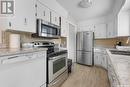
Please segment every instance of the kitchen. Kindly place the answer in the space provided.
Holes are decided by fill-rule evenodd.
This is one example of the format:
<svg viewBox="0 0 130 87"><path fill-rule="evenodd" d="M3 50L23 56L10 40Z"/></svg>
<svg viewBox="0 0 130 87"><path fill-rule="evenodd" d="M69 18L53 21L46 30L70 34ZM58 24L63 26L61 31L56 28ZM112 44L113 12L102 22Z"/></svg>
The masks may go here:
<svg viewBox="0 0 130 87"><path fill-rule="evenodd" d="M0 0L0 36L0 87L129 87L130 85L129 80L130 80L129 76L130 58L129 60L130 50L130 37L130 1L128 0L7 0Z"/></svg>

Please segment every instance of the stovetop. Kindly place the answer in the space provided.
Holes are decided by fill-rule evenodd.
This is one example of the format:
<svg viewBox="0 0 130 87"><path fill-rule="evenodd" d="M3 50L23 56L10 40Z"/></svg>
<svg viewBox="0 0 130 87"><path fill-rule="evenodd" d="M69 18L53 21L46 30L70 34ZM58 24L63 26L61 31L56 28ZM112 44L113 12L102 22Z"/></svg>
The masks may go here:
<svg viewBox="0 0 130 87"><path fill-rule="evenodd" d="M33 47L36 48L48 48L47 53L47 57L52 57L60 55L67 53L67 50L56 48L55 49L55 44L53 42L41 41L37 41L35 42L31 42L33 43Z"/></svg>

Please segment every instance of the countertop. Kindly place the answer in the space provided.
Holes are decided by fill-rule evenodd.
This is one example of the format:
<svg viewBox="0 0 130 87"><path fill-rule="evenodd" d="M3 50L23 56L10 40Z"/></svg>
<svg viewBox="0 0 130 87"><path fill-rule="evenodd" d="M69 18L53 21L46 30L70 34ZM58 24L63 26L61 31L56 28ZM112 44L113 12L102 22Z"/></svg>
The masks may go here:
<svg viewBox="0 0 130 87"><path fill-rule="evenodd" d="M119 81L121 85L121 87L130 87L130 56L120 55L110 54L112 53L108 50L110 49L107 49L107 52L111 61L112 65L113 63L113 67L115 71L115 72L117 75Z"/></svg>
<svg viewBox="0 0 130 87"><path fill-rule="evenodd" d="M47 51L47 48L23 48L19 49L0 49L0 57L4 56L8 56L18 54L28 53L42 51Z"/></svg>

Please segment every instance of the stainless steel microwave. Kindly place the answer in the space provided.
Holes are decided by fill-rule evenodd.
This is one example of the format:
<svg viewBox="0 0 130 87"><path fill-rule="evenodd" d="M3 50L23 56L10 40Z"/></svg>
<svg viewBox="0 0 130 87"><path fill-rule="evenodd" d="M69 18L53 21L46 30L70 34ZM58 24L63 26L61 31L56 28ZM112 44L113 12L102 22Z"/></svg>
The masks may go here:
<svg viewBox="0 0 130 87"><path fill-rule="evenodd" d="M38 36L43 37L49 37L56 38L60 37L61 29L61 27L50 23L45 21L41 19L37 19L37 32Z"/></svg>

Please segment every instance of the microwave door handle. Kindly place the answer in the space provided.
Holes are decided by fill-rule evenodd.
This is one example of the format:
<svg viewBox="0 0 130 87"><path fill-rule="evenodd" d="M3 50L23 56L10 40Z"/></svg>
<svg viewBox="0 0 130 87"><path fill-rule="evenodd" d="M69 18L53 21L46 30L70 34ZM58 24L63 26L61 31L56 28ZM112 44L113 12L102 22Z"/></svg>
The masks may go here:
<svg viewBox="0 0 130 87"><path fill-rule="evenodd" d="M42 20L40 19L38 20L37 21L38 27L37 25L38 31L38 33L41 37L42 29Z"/></svg>

